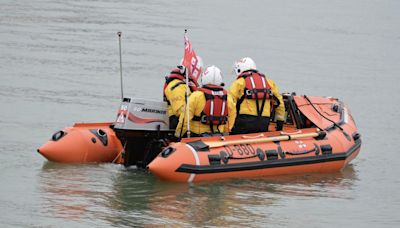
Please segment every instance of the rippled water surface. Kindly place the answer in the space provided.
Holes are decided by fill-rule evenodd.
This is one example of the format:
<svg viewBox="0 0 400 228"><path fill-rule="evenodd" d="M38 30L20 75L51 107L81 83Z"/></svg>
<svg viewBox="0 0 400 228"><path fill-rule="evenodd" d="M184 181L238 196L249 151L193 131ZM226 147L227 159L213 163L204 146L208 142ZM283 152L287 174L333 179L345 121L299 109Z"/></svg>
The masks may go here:
<svg viewBox="0 0 400 228"><path fill-rule="evenodd" d="M400 100L398 80L400 69L400 2L387 0L321 1L186 1L42 0L1 0L0 5L0 221L2 227L96 227L169 226L302 227L395 227L400 226L399 166L398 149ZM223 70L225 83L229 85L234 79L231 73L232 63L239 58L249 55L256 61L258 68L276 81L282 91L295 91L300 94L338 97L350 106L363 140L361 153L352 164L340 172L325 174L303 174L244 180L232 180L191 185L166 183L158 180L151 174L110 164L82 165L66 165L50 163L36 153L36 148L48 140L52 133L75 122L113 121L120 99L118 41L116 31L123 31L124 96L143 97L160 100L164 75L179 61L183 54L183 30L189 28L189 35L197 53L202 56L207 65L215 64Z"/></svg>

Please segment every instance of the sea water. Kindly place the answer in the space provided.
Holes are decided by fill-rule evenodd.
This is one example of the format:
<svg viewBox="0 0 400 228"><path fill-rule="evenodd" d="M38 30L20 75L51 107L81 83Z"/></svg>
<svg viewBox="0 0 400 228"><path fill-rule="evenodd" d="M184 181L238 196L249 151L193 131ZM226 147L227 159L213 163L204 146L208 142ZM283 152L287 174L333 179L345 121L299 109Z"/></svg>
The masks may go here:
<svg viewBox="0 0 400 228"><path fill-rule="evenodd" d="M228 227L396 227L400 226L399 165L399 123L400 101L398 80L400 69L400 2L392 0L380 1L369 0L275 1L190 1L42 0L1 0L0 6L0 227L128 227L141 226ZM254 59L259 70L275 81L281 92L296 92L300 94L337 97L349 106L356 121L363 140L361 153L344 171L324 174L303 174L196 184L178 184L162 182L149 173L113 164L65 165L48 162L36 152L37 148L48 140L54 132L76 122L99 122L114 121L120 100L119 58L117 32L122 30L122 55L124 96L161 100L164 77L183 57L183 31L188 28L188 34L195 50L203 59L206 65L216 65L221 69L227 86L233 81L232 66L235 60L248 56Z"/></svg>

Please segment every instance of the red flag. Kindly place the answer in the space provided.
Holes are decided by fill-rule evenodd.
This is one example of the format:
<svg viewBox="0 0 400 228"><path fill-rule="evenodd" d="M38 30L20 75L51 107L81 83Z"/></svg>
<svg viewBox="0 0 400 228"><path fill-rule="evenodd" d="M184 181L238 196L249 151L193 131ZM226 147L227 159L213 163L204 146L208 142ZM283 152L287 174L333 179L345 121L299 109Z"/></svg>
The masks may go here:
<svg viewBox="0 0 400 228"><path fill-rule="evenodd" d="M192 79L197 81L197 80L201 73L201 64L202 66L201 60L196 54L194 51L192 46L186 33L185 32L184 39L184 47L185 45L183 64L188 70L189 76L193 78Z"/></svg>

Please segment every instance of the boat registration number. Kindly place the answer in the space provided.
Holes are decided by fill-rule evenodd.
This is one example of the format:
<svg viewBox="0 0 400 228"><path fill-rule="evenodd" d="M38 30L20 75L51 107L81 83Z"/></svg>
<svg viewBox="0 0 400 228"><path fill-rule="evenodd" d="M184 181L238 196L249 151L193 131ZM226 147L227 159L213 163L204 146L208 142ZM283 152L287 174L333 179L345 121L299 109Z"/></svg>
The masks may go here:
<svg viewBox="0 0 400 228"><path fill-rule="evenodd" d="M225 149L230 156L232 156L235 152L240 155L250 155L250 154L254 155L256 154L256 150L251 146L253 145L247 144L240 144L236 145L232 145L224 146Z"/></svg>

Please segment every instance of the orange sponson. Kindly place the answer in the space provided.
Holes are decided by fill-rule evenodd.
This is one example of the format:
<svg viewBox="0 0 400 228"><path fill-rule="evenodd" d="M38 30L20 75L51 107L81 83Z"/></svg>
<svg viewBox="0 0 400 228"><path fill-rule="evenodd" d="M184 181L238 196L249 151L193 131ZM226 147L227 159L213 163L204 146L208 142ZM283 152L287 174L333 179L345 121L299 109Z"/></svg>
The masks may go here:
<svg viewBox="0 0 400 228"><path fill-rule="evenodd" d="M112 123L77 123L72 127L68 127L55 133L49 141L38 149L38 152L50 161L65 163L80 163L103 162L107 162L124 163L121 155L123 148L120 141L116 136L114 131L110 127Z"/></svg>
<svg viewBox="0 0 400 228"><path fill-rule="evenodd" d="M161 179L169 181L188 182L208 181L229 178L244 178L304 172L322 172L337 171L341 169L355 157L359 152L361 143L359 140L355 141L353 139L342 141L343 133L338 131L330 133L323 139L317 139L319 134L315 128L310 128L295 132L291 137L315 133L317 137L307 137L295 139L270 142L262 142L263 140L268 141L268 138L285 137L291 132L274 132L258 134L239 135L235 136L220 137L200 138L193 138L184 142L171 144L168 148L164 149L160 154L149 166L149 170ZM222 146L212 147L216 143L220 143L225 142L228 144ZM229 144L230 141L244 142L240 143ZM261 142L253 142L258 140Z"/></svg>

